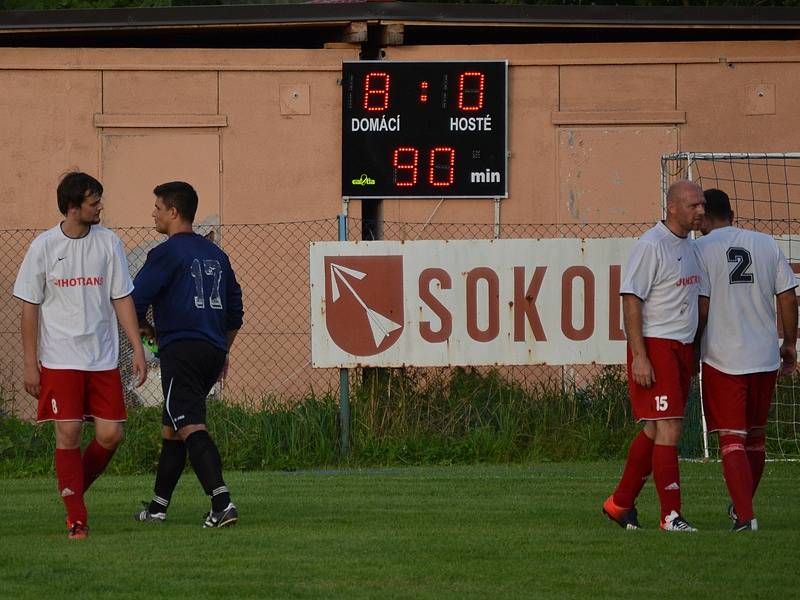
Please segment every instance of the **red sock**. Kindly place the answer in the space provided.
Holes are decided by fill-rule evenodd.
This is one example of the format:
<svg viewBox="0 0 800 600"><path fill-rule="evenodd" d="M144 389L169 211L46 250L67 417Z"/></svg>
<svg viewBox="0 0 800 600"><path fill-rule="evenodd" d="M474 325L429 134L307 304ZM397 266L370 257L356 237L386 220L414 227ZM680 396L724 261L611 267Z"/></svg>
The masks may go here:
<svg viewBox="0 0 800 600"><path fill-rule="evenodd" d="M661 507L661 523L673 510L680 514L681 508L681 493L677 446L657 445L653 447L652 463L653 467L653 477Z"/></svg>
<svg viewBox="0 0 800 600"><path fill-rule="evenodd" d="M83 486L84 492L86 492L99 475L104 471L116 451L105 448L94 439L87 447L84 452L82 460L83 464Z"/></svg>
<svg viewBox="0 0 800 600"><path fill-rule="evenodd" d="M68 521L72 523L79 521L87 524L87 510L84 502L83 491L83 468L80 449L57 449L55 453L55 465L58 482L58 488L66 509Z"/></svg>
<svg viewBox="0 0 800 600"><path fill-rule="evenodd" d="M765 433L759 433L757 434L749 434L746 439L746 453L750 468L752 480L752 495L754 497L763 474L765 463Z"/></svg>
<svg viewBox="0 0 800 600"><path fill-rule="evenodd" d="M724 476L726 484L740 522L748 521L753 518L753 508L752 495L753 485L750 466L745 449L743 436L730 435L720 435L720 444Z"/></svg>
<svg viewBox="0 0 800 600"><path fill-rule="evenodd" d="M616 505L623 508L632 508L640 492L652 470L652 459L654 442L641 430L630 446L622 476L614 493L613 501Z"/></svg>

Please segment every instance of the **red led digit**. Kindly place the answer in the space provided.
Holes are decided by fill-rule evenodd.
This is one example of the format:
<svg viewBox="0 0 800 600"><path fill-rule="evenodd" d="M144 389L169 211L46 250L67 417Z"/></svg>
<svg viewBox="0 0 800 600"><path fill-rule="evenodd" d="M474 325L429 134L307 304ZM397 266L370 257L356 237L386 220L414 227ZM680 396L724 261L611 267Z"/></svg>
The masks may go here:
<svg viewBox="0 0 800 600"><path fill-rule="evenodd" d="M387 109L389 104L390 77L388 73L382 72L370 72L365 76L364 85L364 97L363 106L366 111L382 111Z"/></svg>
<svg viewBox="0 0 800 600"><path fill-rule="evenodd" d="M455 150L450 147L434 147L430 152L429 182L432 186L439 187L443 187L450 186L454 180L454 172Z"/></svg>
<svg viewBox="0 0 800 600"><path fill-rule="evenodd" d="M419 155L417 148L411 147L399 147L394 150L393 157L394 176L395 184L399 187L409 187L417 184Z"/></svg>
<svg viewBox="0 0 800 600"><path fill-rule="evenodd" d="M483 108L484 100L484 93L485 77L483 73L479 72L466 72L459 75L458 86L458 108L465 111L477 111Z"/></svg>
<svg viewBox="0 0 800 600"><path fill-rule="evenodd" d="M427 81L421 81L420 84L420 88L419 101L422 103L427 103L428 99L428 91L429 85Z"/></svg>

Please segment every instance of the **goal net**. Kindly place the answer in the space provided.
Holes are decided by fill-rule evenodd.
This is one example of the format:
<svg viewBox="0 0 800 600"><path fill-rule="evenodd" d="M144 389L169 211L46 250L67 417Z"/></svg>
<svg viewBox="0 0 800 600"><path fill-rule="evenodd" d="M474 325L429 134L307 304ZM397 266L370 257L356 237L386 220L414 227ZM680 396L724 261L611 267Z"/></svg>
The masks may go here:
<svg viewBox="0 0 800 600"><path fill-rule="evenodd" d="M679 179L688 179L696 182L704 189L719 188L730 196L736 226L770 234L777 240L795 272L800 274L800 153L708 153L683 152L661 157L662 196L664 200L670 184ZM768 459L800 459L800 378L796 373L793 377L779 378L767 431L767 447ZM708 436L702 426L704 456L718 457L717 439ZM702 411L698 403L689 410Z"/></svg>

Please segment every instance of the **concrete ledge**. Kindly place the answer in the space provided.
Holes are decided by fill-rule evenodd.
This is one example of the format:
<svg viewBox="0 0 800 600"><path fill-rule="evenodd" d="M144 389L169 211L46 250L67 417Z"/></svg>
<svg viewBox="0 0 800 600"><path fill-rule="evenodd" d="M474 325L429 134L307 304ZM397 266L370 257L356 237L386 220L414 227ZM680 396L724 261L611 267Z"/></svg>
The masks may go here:
<svg viewBox="0 0 800 600"><path fill-rule="evenodd" d="M633 124L673 124L686 123L686 111L680 111L553 111L551 115L551 122L555 125L610 125Z"/></svg>
<svg viewBox="0 0 800 600"><path fill-rule="evenodd" d="M94 126L100 128L180 128L227 127L227 115L183 115L145 114L141 115L133 114L111 114L95 113L93 120Z"/></svg>

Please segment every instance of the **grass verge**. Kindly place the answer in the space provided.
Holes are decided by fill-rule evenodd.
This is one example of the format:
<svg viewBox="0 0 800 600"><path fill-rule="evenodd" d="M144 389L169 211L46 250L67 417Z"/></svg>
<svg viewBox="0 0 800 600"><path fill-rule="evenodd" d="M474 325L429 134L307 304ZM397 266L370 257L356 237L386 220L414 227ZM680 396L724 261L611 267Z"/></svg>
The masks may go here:
<svg viewBox="0 0 800 600"><path fill-rule="evenodd" d="M636 427L631 421L625 383L619 368L606 368L591 384L579 390L565 391L546 384L527 389L493 371L455 368L442 378L427 379L410 370L370 370L355 378L351 400L351 452L347 462L350 466L459 464L602 459L622 457ZM338 397L332 393L309 396L290 404L267 397L241 405L209 402L208 423L227 468L238 470L282 469L291 470L340 464ZM0 417L0 478L42 475L51 471L54 446L52 423L39 426L11 417ZM154 472L160 448L160 408L130 408L125 440L110 467L111 474L141 474ZM85 427L85 444L93 433Z"/></svg>
<svg viewBox="0 0 800 600"><path fill-rule="evenodd" d="M599 506L614 484L622 466L616 463L552 463L502 466L425 467L253 473L228 473L227 479L243 519L230 530L203 530L199 525L207 504L192 473L186 473L178 488L166 524L137 524L131 519L140 499L150 496L152 477L104 475L89 492L91 534L88 542L67 542L63 525L63 511L52 477L4 480L0 506L7 523L0 546L0 562L3 566L2 597L19 599L170 598L185 596L195 598L463 598L736 599L797 597L799 584L795 560L800 524L799 463L769 463L756 503L762 530L753 534L731 534L725 513L726 495L718 464L682 464L685 515L701 531L696 534L669 534L657 530L657 501L649 483L639 501L641 523L648 529L629 533L601 516Z"/></svg>

